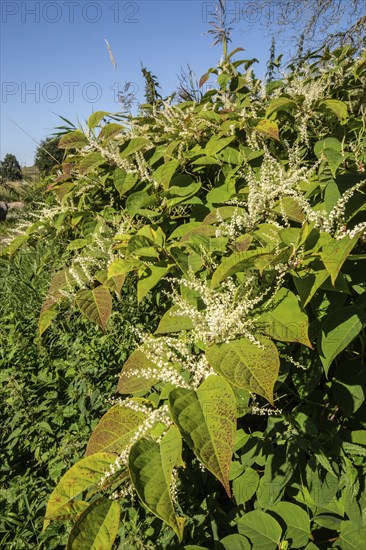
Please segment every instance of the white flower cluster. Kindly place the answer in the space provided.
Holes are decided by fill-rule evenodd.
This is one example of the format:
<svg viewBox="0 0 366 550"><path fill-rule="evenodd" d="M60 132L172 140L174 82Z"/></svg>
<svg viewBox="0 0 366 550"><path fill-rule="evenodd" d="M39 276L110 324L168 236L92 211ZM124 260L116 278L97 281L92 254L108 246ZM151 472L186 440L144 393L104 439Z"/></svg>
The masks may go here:
<svg viewBox="0 0 366 550"><path fill-rule="evenodd" d="M166 383L170 383L175 386L190 389L196 389L202 381L214 372L210 367L204 355L196 355L191 352L191 345L175 337L163 337L155 338L151 335L142 336L143 342L140 349L145 356L152 362L154 366L150 368L145 368L143 373L140 371L129 371L129 376L143 376L149 379L156 379ZM189 377L184 377L184 373L189 373Z"/></svg>
<svg viewBox="0 0 366 550"><path fill-rule="evenodd" d="M172 425L172 421L169 413L168 406L163 406L153 410L148 410L148 414L142 424L139 426L127 445L117 457L114 463L110 465L109 469L103 476L99 482L99 486L103 486L108 479L124 467L128 468L128 461L130 452L133 445L140 439L145 436L147 436L155 424L159 422L165 424L166 428ZM127 406L131 407L131 401L128 401Z"/></svg>
<svg viewBox="0 0 366 550"><path fill-rule="evenodd" d="M228 342L243 335L254 343L259 344L254 335L256 318L253 311L270 291L269 287L263 292L258 286L257 276L253 274L249 275L239 288L235 284L231 278L227 278L221 285L220 289L213 289L208 286L207 282L196 278L191 271L188 276L180 281L183 286L198 293L204 305L203 309L199 310L180 295L174 288L172 294L176 310L173 316L187 316L192 320L193 328L190 332L190 339L206 344L213 343Z"/></svg>
<svg viewBox="0 0 366 550"><path fill-rule="evenodd" d="M280 409L276 408L270 408L267 404L261 407L259 405L257 400L257 396L255 394L251 393L251 405L249 408L248 412L251 414L260 415L258 416L263 416L282 415L283 413L284 412Z"/></svg>
<svg viewBox="0 0 366 550"><path fill-rule="evenodd" d="M364 234L366 230L366 222L362 222L351 229L346 228L345 210L348 202L355 192L361 189L365 185L366 181L365 179L352 187L345 192L343 194L329 213L325 210L313 210L304 198L304 200L302 207L309 222L314 222L315 226L339 240L348 235L351 239L358 234Z"/></svg>
<svg viewBox="0 0 366 550"><path fill-rule="evenodd" d="M286 197L291 197L295 199L301 207L305 206L310 207L300 187L301 183L308 182L314 173L316 166L309 169L294 162L292 162L287 169L266 150L259 172L257 173L250 169L243 174L247 181L249 191L247 201L247 229L251 229L259 223L263 221L273 221L268 217L273 210L279 201L281 206L281 200ZM282 215L285 225L289 224L283 212Z"/></svg>
<svg viewBox="0 0 366 550"><path fill-rule="evenodd" d="M217 227L215 234L216 237L228 237L233 240L237 238L240 235L245 232L247 225L248 221L248 217L246 213L241 213L238 208L236 208L233 215L229 219L229 221L224 221L218 209L216 215L219 224Z"/></svg>

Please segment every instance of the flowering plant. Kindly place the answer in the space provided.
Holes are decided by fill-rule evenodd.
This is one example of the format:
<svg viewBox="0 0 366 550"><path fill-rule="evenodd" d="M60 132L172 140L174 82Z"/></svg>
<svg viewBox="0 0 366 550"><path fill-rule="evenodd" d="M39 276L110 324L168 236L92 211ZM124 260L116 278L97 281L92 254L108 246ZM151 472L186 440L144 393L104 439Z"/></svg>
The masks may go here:
<svg viewBox="0 0 366 550"><path fill-rule="evenodd" d="M63 300L70 300L104 331L126 277L136 276L139 302L151 292L166 310L153 334L136 334L137 348L123 366L116 391L120 395L92 433L85 456L62 477L50 498L44 521L73 520L68 548L111 548L118 533L120 513L135 498L174 532L180 543L214 544L219 548L316 548L323 534L340 548L359 547L355 533L364 528L366 492L362 479L365 466L364 414L365 380L364 362L365 284L361 275L366 230L365 207L366 116L365 111L366 57L355 58L347 47L309 63L266 85L254 77L249 60L233 61L230 53L202 79L217 75L217 87L204 95L199 103L189 101L176 105L162 100L144 108L138 117L122 118L102 112L92 113L85 128L66 133L59 145L70 151L50 189L58 199L57 207L43 214L8 246L4 253L13 254L19 246L49 232L68 241L66 268L54 276L40 318L40 332L47 330ZM201 474L221 505L212 503L206 490L197 506L214 514L214 527L178 502Z"/></svg>

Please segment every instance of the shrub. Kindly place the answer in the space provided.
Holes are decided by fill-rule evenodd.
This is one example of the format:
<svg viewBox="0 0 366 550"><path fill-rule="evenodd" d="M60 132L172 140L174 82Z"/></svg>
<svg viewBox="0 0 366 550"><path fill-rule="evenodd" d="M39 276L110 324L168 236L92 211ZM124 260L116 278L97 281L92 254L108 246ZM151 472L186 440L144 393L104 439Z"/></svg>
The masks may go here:
<svg viewBox="0 0 366 550"><path fill-rule="evenodd" d="M362 548L363 516L366 507L365 468L365 372L364 368L365 285L362 266L365 256L365 112L366 56L355 58L350 47L310 59L282 79L263 84L252 73L253 60L232 61L233 52L201 78L201 84L216 74L218 87L206 93L198 103L189 101L174 105L164 101L144 106L140 116L102 124L107 112L96 112L89 118L87 131L74 130L62 137L59 146L78 150L67 157L52 187L59 202L4 251L11 256L23 243L47 234L68 243L63 268L53 277L38 325L45 338L67 304L75 303L84 315L106 331L114 317L112 296L119 294L128 280L137 275L137 299L142 305L151 298L167 309L154 332L135 331L141 342L125 362L116 389L121 396L104 415L90 437L84 457L65 473L49 498L44 524L67 518L73 521L67 548L88 548L97 543L106 549L124 540L119 520L130 516L132 498L167 525L160 539L154 521L146 534L148 544L164 548L189 548L190 543L211 548Z"/></svg>

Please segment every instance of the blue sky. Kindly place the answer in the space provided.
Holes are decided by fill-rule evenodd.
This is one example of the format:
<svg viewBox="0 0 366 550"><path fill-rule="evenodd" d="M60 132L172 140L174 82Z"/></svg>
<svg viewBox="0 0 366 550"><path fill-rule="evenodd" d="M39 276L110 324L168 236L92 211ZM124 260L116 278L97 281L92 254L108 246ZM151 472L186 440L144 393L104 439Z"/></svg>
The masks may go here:
<svg viewBox="0 0 366 550"><path fill-rule="evenodd" d="M22 165L32 166L37 142L49 135L61 123L58 114L74 122L85 119L95 110L120 111L116 93L129 81L138 100L143 100L143 82L140 71L141 62L158 77L164 95L171 93L177 86L177 73L189 63L199 77L220 58L221 50L218 45L210 49L211 37L202 35L209 27L210 13L214 7L214 1L186 0L139 0L133 1L111 0L94 1L84 0L49 0L35 1L1 0L1 140L0 159L7 153L14 153ZM255 3L248 0L227 1L228 18L234 19L232 48L240 46L246 49L239 57L248 58L257 57L261 63L256 70L258 75L264 75L271 40L271 36L263 25L265 14L255 11ZM105 38L109 42L117 63L116 70L110 60Z"/></svg>

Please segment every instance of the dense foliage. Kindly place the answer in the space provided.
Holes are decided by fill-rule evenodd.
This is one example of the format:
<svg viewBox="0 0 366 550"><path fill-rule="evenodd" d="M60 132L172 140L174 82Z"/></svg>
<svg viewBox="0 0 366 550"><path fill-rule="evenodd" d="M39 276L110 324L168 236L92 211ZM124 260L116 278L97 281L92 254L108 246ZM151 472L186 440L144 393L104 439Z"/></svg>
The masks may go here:
<svg viewBox="0 0 366 550"><path fill-rule="evenodd" d="M153 519L145 533L144 548L286 549L363 548L366 503L365 470L366 443L365 362L366 285L364 279L365 242L366 82L366 55L357 58L349 47L321 57L314 56L281 79L264 84L253 75L251 60L231 61L236 49L200 79L202 84L215 74L218 86L205 94L199 102L187 101L173 106L167 100L144 106L138 117L109 117L105 111L92 114L85 128L66 133L59 145L70 152L48 189L58 198L58 206L45 209L27 229L7 246L4 253L12 257L20 246L47 238L67 244L60 269L53 278L39 318L39 331L45 338L73 303L108 335L118 314L118 297L136 276L137 300L142 306L152 300L166 309L158 324L147 333L136 327L133 335L140 343L124 363L117 385L118 396L93 431L83 457L62 476L49 499L43 528L58 520L73 522L67 545L68 549L104 548L133 541L125 531L134 510L138 519L145 509L165 523Z"/></svg>
<svg viewBox="0 0 366 550"><path fill-rule="evenodd" d="M110 322L108 334L100 335L96 327L71 311L64 310L63 314L42 339L36 337L38 316L51 274L62 266L63 245L43 241L20 253L10 264L4 260L0 262L0 313L1 317L0 336L0 364L2 395L0 406L2 458L0 470L0 546L15 550L63 548L66 543L64 527L55 525L42 536L42 524L47 500L55 482L82 454L90 433L97 423L98 419L109 407L108 398L113 396L116 377L121 364L132 350L131 326L145 327L157 323L156 309L148 303L138 308L133 286L126 286L121 301L115 303L115 312Z"/></svg>
<svg viewBox="0 0 366 550"><path fill-rule="evenodd" d="M60 165L62 161L64 156L64 152L58 147L59 142L59 138L55 137L49 137L41 141L36 151L35 160L34 165L39 172L44 175L49 175L54 167Z"/></svg>
<svg viewBox="0 0 366 550"><path fill-rule="evenodd" d="M8 181L15 181L22 180L22 174L21 167L15 155L11 154L6 154L4 158L0 163L0 179L1 183L5 183Z"/></svg>

